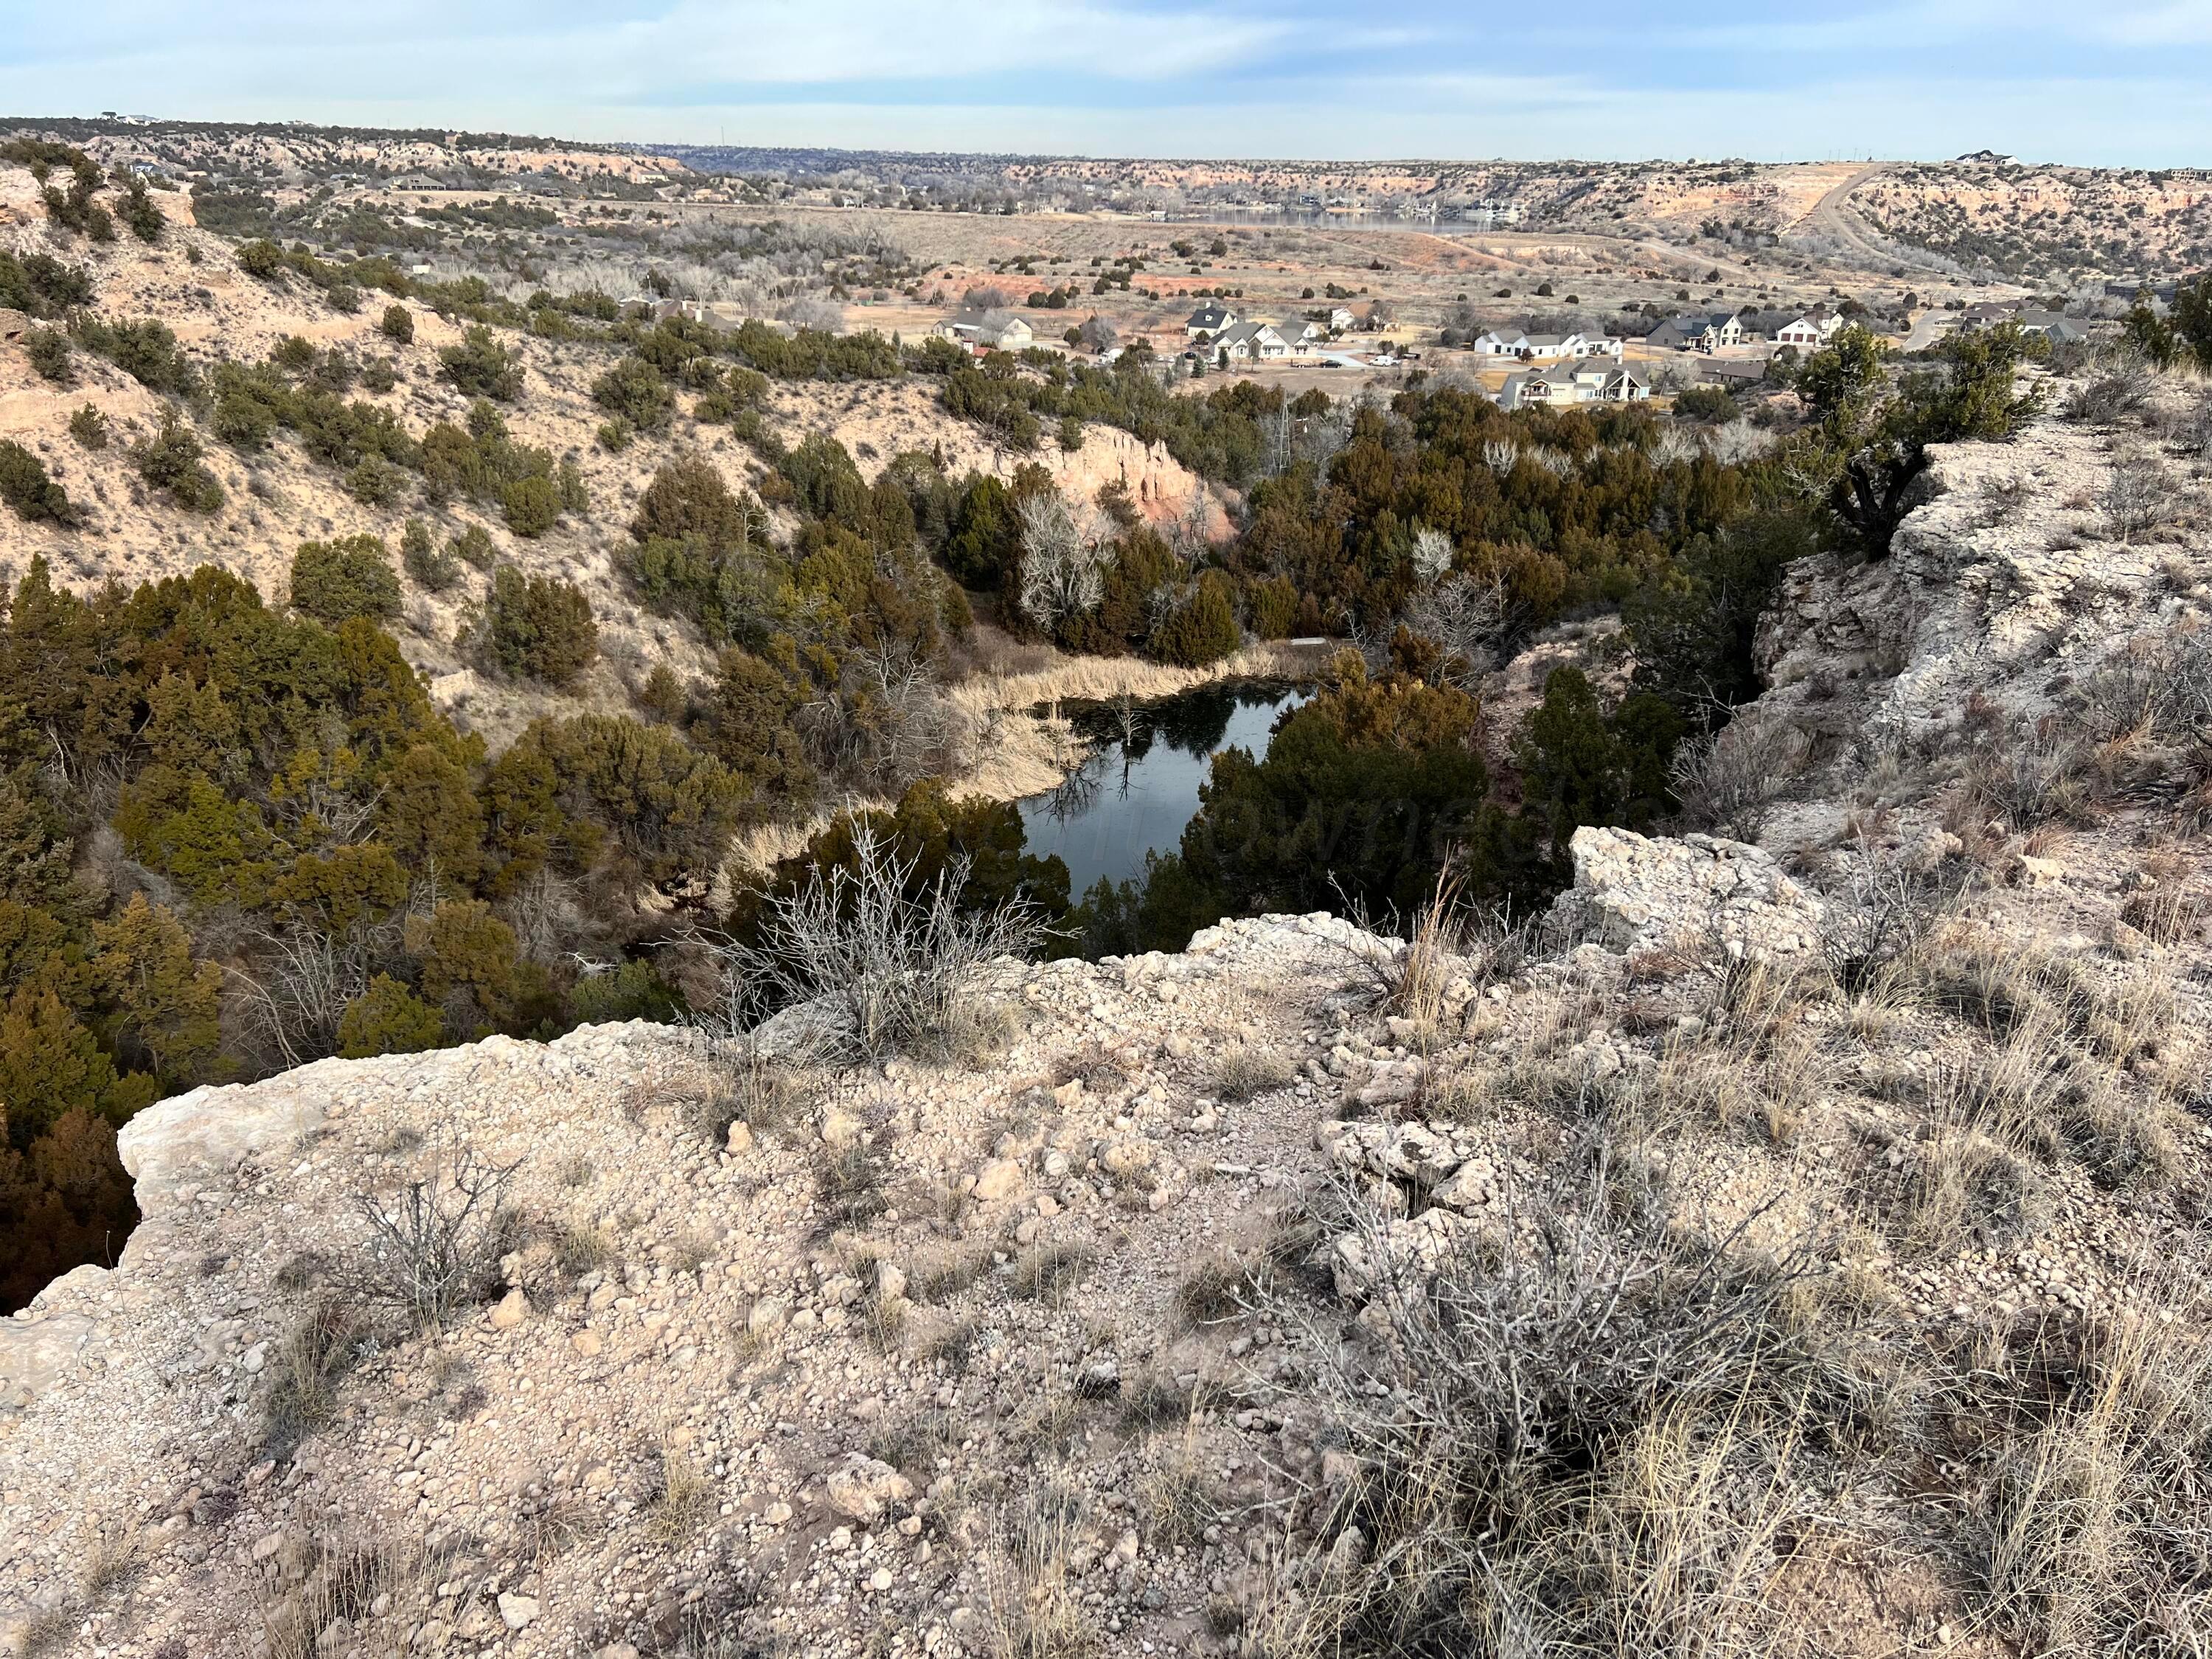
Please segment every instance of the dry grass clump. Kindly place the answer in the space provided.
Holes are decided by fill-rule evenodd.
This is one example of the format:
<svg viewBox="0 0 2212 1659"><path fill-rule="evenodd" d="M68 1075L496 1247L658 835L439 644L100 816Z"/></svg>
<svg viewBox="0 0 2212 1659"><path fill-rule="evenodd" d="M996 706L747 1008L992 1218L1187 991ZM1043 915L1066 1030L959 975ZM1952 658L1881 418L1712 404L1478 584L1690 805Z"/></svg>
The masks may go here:
<svg viewBox="0 0 2212 1659"><path fill-rule="evenodd" d="M878 1130L871 1139L856 1139L820 1147L816 1161L815 1186L817 1199L828 1212L828 1224L833 1228L860 1226L880 1214L889 1205L883 1184L889 1168L889 1130Z"/></svg>
<svg viewBox="0 0 2212 1659"><path fill-rule="evenodd" d="M2077 963L1981 933L1954 928L1919 969L1921 994L1966 1026L1925 1084L1926 1124L1904 1164L1904 1183L1890 1217L1892 1235L1910 1248L1939 1255L2007 1244L2038 1233L2057 1212L2056 1173L2068 1159L2077 1159L2106 1188L2164 1186L2181 1168L2176 1107L2160 1090L2130 1083L2122 1063L2158 1048L2172 1013L2172 991L2154 975L2135 975L2109 990Z"/></svg>
<svg viewBox="0 0 2212 1659"><path fill-rule="evenodd" d="M556 1263L562 1273L573 1279L605 1268L616 1256L615 1243L595 1220L557 1222L550 1230L550 1241Z"/></svg>
<svg viewBox="0 0 2212 1659"><path fill-rule="evenodd" d="M1972 1469L1964 1484L1961 1525L1979 1621L2015 1652L2175 1656L2203 1652L2212 1626L2212 1572L2207 1572L2207 1506L2212 1500L2212 1352L2197 1325L2167 1309L2159 1314L2124 1313L2110 1320L2021 1318L1990 1333L1981 1352L1961 1357L1949 1403L1953 1453Z"/></svg>
<svg viewBox="0 0 2212 1659"><path fill-rule="evenodd" d="M1155 1462L1138 1481L1136 1496L1155 1547L1195 1544L1222 1518L1223 1510L1216 1492L1216 1475L1194 1443L1194 1437L1188 1426L1183 1433L1163 1447Z"/></svg>
<svg viewBox="0 0 2212 1659"><path fill-rule="evenodd" d="M989 1249L980 1246L964 1249L945 1249L916 1260L908 1270L908 1294L912 1301L925 1305L942 1304L968 1288L991 1267Z"/></svg>
<svg viewBox="0 0 2212 1659"><path fill-rule="evenodd" d="M1289 1086L1297 1074L1290 1057L1280 1049L1259 1043L1238 1042L1224 1050L1214 1066L1213 1087L1222 1098L1231 1103L1246 1102L1259 1095Z"/></svg>
<svg viewBox="0 0 2212 1659"><path fill-rule="evenodd" d="M1068 1296L1080 1282L1092 1259L1090 1251L1070 1244L1038 1244L1024 1250L1016 1261L1012 1289L1018 1297L1044 1302L1055 1308L1064 1305Z"/></svg>
<svg viewBox="0 0 2212 1659"><path fill-rule="evenodd" d="M1097 1650L1100 1634L1097 1620L1084 1607L1069 1565L1085 1507L1081 1487L1073 1482L1040 1474L1018 1500L1005 1506L984 1565L981 1630L984 1650L994 1659L1079 1659Z"/></svg>
<svg viewBox="0 0 2212 1659"><path fill-rule="evenodd" d="M338 1632L347 1650L365 1659L399 1659L409 1652L408 1639L429 1604L443 1562L416 1543L381 1534L343 1540L318 1540L310 1547L305 1575L297 1584L274 1593L261 1610L262 1639L257 1650L272 1659L319 1659L333 1650L329 1632Z"/></svg>
<svg viewBox="0 0 2212 1659"><path fill-rule="evenodd" d="M658 1445L658 1467L647 1506L649 1530L657 1540L665 1545L675 1545L688 1538L718 1506L714 1485L690 1455L665 1437Z"/></svg>
<svg viewBox="0 0 2212 1659"><path fill-rule="evenodd" d="M2069 733L2015 721L1992 722L1982 733L1969 757L1966 770L1966 787L1982 817L2001 818L2014 833L2026 833L2055 820L2081 821L2093 799L2091 782L2094 758L2087 743Z"/></svg>
<svg viewBox="0 0 2212 1659"><path fill-rule="evenodd" d="M1357 902L1349 906L1349 920L1370 934L1389 935L1403 925L1408 935L1403 945L1355 948L1353 959L1370 996L1383 1012L1409 1020L1417 1029L1433 1030L1443 1024L1446 1011L1445 994L1455 980L1466 979L1477 991L1517 975L1534 954L1540 929L1540 918L1515 919L1507 909L1478 910L1462 902L1460 877L1447 866L1429 898L1403 923L1395 912L1375 919Z"/></svg>
<svg viewBox="0 0 2212 1659"><path fill-rule="evenodd" d="M272 1356L263 1431L263 1449L269 1456L288 1460L305 1438L336 1420L339 1387L358 1358L366 1332L359 1316L346 1304L334 1297L321 1301L287 1333Z"/></svg>
<svg viewBox="0 0 2212 1659"><path fill-rule="evenodd" d="M1174 1302L1177 1319L1187 1328L1238 1316L1249 1310L1267 1283L1264 1270L1225 1251L1204 1255L1187 1270L1176 1286Z"/></svg>
<svg viewBox="0 0 2212 1659"><path fill-rule="evenodd" d="M711 1042L706 1083L696 1107L696 1127L717 1146L726 1141L732 1125L741 1121L756 1133L781 1132L807 1115L819 1090L802 1066L784 1057L767 1053L748 1040Z"/></svg>
<svg viewBox="0 0 2212 1659"><path fill-rule="evenodd" d="M934 1469L936 1460L960 1443L965 1431L962 1418L950 1411L931 1407L902 1413L873 1437L869 1444L869 1455L900 1470L927 1478Z"/></svg>
<svg viewBox="0 0 2212 1659"><path fill-rule="evenodd" d="M1607 1196L1611 1163L1601 1150L1548 1191L1516 1195L1511 1224L1445 1259L1433 1278L1384 1280L1366 1316L1387 1334L1364 1361L1330 1344L1320 1386L1335 1437L1364 1472L1350 1492L1316 1495L1316 1528L1327 1545L1263 1619L1266 1651L1320 1656L1482 1652L1763 1654L1781 1628L1771 1592L1784 1526L1797 1517L1792 1486L1805 1418L1832 1385L1789 1313L1791 1287L1811 1269L1810 1257L1765 1258L1746 1249L1743 1229L1717 1238L1635 1213L1624 1220Z"/></svg>
<svg viewBox="0 0 2212 1659"><path fill-rule="evenodd" d="M606 1524L594 1506L578 1496L547 1494L525 1511L517 1523L522 1558L540 1567L584 1542L604 1534Z"/></svg>

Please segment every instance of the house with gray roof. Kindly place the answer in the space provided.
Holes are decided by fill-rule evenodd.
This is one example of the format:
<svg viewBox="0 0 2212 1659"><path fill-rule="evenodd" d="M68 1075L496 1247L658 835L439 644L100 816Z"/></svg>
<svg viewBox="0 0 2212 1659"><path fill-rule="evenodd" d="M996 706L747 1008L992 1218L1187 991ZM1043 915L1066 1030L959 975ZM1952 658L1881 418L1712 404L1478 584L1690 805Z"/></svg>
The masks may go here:
<svg viewBox="0 0 2212 1659"><path fill-rule="evenodd" d="M1645 337L1651 347L1705 351L1742 343L1743 335L1741 318L1731 312L1679 316L1664 320Z"/></svg>
<svg viewBox="0 0 2212 1659"><path fill-rule="evenodd" d="M1215 351L1233 361L1280 359L1290 355L1291 346L1271 324L1255 320L1232 324L1215 336L1212 343Z"/></svg>
<svg viewBox="0 0 2212 1659"><path fill-rule="evenodd" d="M1187 338L1194 339L1201 335L1214 336L1236 325L1238 319L1231 310L1217 301L1208 301L1189 314L1184 325Z"/></svg>

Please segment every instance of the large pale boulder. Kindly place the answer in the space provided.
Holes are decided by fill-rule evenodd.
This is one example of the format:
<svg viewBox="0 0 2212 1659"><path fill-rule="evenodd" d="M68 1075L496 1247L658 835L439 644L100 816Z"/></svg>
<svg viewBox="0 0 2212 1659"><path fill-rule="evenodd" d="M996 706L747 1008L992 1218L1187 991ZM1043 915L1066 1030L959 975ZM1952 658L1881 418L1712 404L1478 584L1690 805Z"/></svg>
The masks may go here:
<svg viewBox="0 0 2212 1659"><path fill-rule="evenodd" d="M150 1208L175 1188L228 1174L250 1156L282 1152L324 1123L329 1081L317 1075L326 1066L356 1066L361 1062L322 1062L253 1085L204 1086L155 1104L137 1114L117 1134L120 1160L136 1183L136 1194L142 1209Z"/></svg>
<svg viewBox="0 0 2212 1659"><path fill-rule="evenodd" d="M1629 953L1656 947L1695 948L1715 943L1729 957L1784 958L1817 951L1824 915L1822 902L1784 872L1771 854L1748 844L1703 835L1656 839L1621 830L1587 827L1577 830L1571 841L1575 884L1553 902L1553 921L1571 935L1592 939L1613 951Z"/></svg>
<svg viewBox="0 0 2212 1659"><path fill-rule="evenodd" d="M94 1321L78 1314L56 1313L37 1320L0 1319L0 1412L21 1409L73 1367L93 1332Z"/></svg>

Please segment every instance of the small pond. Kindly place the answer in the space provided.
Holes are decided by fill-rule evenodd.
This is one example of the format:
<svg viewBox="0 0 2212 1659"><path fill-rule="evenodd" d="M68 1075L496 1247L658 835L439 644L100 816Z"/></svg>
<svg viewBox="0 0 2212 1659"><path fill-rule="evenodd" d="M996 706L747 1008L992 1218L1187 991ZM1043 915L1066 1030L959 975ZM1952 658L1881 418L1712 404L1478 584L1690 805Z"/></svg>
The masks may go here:
<svg viewBox="0 0 2212 1659"><path fill-rule="evenodd" d="M1147 853L1176 851L1184 827L1199 808L1199 786L1209 777L1212 756L1232 746L1264 757L1277 718L1306 700L1310 692L1280 683L1248 683L1206 686L1164 701L1124 708L1114 704L1064 704L1061 711L1091 750L1082 766L1054 790L1018 802L1030 853L1041 858L1057 854L1069 868L1071 896L1079 899L1102 876L1117 883L1142 874Z"/></svg>

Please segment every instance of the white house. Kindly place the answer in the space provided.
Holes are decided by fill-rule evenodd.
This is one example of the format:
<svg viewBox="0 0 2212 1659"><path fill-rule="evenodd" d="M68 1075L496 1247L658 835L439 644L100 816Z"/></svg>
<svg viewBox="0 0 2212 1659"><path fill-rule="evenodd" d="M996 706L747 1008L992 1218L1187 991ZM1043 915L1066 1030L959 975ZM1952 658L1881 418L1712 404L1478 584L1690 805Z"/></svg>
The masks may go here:
<svg viewBox="0 0 2212 1659"><path fill-rule="evenodd" d="M1010 312L965 313L939 323L933 331L937 337L950 339L975 350L1019 351L1033 343L1035 333L1025 319Z"/></svg>
<svg viewBox="0 0 2212 1659"><path fill-rule="evenodd" d="M1469 343L1469 349L1479 356L1517 357L1528 345L1528 336L1520 331L1492 329Z"/></svg>
<svg viewBox="0 0 2212 1659"><path fill-rule="evenodd" d="M1630 402L1648 399L1650 387L1645 377L1634 368L1611 367L1603 362L1592 363L1563 361L1542 368L1522 371L1508 376L1498 397L1501 407L1509 411L1539 405L1565 406L1597 402Z"/></svg>
<svg viewBox="0 0 2212 1659"><path fill-rule="evenodd" d="M1238 319L1231 310L1218 302L1209 301L1191 313L1185 322L1186 338L1195 339L1201 335L1214 336L1236 325Z"/></svg>
<svg viewBox="0 0 2212 1659"><path fill-rule="evenodd" d="M1623 367L1613 369L1606 375L1599 391L1600 400L1610 402L1631 402L1648 399L1651 393L1648 379L1635 368Z"/></svg>
<svg viewBox="0 0 2212 1659"><path fill-rule="evenodd" d="M1821 306L1775 329L1772 337L1776 344L1796 347L1801 350L1814 349L1825 345L1843 324L1842 317Z"/></svg>
<svg viewBox="0 0 2212 1659"><path fill-rule="evenodd" d="M1471 343L1471 349L1482 356L1570 360L1600 356L1619 358L1621 349L1620 342L1603 336L1590 337L1577 331L1562 334L1528 334L1515 330L1491 330Z"/></svg>
<svg viewBox="0 0 2212 1659"><path fill-rule="evenodd" d="M1339 332L1347 331L1352 328L1356 319L1353 313L1347 307L1335 306L1331 308L1328 314L1328 328Z"/></svg>
<svg viewBox="0 0 2212 1659"><path fill-rule="evenodd" d="M1236 323L1218 333L1212 343L1215 350L1233 361L1281 359L1290 355L1290 344L1272 325L1261 320Z"/></svg>
<svg viewBox="0 0 2212 1659"><path fill-rule="evenodd" d="M1734 313L1722 313L1675 317L1661 323L1646 338L1651 346L1707 350L1741 344L1743 337L1741 319Z"/></svg>

